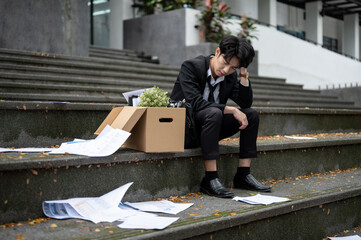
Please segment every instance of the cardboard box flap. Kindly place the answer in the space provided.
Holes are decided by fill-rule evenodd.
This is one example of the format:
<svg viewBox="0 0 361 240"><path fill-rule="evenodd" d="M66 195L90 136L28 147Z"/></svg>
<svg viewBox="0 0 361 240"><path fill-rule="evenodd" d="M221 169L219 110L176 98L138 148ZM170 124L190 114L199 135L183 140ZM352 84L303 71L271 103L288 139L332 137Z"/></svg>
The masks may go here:
<svg viewBox="0 0 361 240"><path fill-rule="evenodd" d="M94 134L99 135L102 130L107 126L105 125L110 125L111 127L121 129L125 131L130 132L146 110L146 108L140 107L129 107L125 106L127 107L121 107L113 108L101 125L99 127Z"/></svg>

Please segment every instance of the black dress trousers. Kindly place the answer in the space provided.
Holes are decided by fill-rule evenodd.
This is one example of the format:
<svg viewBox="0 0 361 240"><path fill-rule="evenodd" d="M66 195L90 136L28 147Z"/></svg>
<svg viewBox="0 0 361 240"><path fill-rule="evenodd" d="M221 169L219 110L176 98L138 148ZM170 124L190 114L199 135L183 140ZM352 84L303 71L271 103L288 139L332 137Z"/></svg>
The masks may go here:
<svg viewBox="0 0 361 240"><path fill-rule="evenodd" d="M239 109L247 115L248 125L244 130L239 130L240 124L233 116L233 114L224 114L219 108L213 107L209 107L195 113L195 120L200 137L201 146L204 160L210 160L219 159L219 140L230 137L240 131L239 152L239 159L248 158L253 158L257 157L257 148L256 144L259 124L259 117L257 111L251 108Z"/></svg>

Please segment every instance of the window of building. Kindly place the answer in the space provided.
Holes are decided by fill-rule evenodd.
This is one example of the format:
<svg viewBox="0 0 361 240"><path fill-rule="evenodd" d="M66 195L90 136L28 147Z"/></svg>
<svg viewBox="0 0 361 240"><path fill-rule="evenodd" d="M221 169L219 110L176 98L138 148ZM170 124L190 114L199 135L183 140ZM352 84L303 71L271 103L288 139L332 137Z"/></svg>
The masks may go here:
<svg viewBox="0 0 361 240"><path fill-rule="evenodd" d="M286 33L295 37L305 40L305 32L299 32L292 30L290 30L282 26L277 26L277 30L281 31L282 32Z"/></svg>
<svg viewBox="0 0 361 240"><path fill-rule="evenodd" d="M109 0L93 0L88 2L89 10L91 19L90 22L90 44L99 46L108 47L109 47L109 23L110 11Z"/></svg>
<svg viewBox="0 0 361 240"><path fill-rule="evenodd" d="M324 36L323 39L323 47L332 51L337 52L338 52L338 40L336 39L331 38L327 37Z"/></svg>

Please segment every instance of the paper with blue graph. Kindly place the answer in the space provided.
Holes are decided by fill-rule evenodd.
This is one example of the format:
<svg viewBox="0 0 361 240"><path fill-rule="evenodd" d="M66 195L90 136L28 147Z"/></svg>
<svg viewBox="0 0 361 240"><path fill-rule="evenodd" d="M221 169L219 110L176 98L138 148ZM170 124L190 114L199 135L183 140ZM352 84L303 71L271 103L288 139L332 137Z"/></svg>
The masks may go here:
<svg viewBox="0 0 361 240"><path fill-rule="evenodd" d="M117 226L121 228L142 229L163 229L179 219L179 217L171 217L159 216L150 212L157 212L175 214L188 208L194 204L192 203L175 203L168 201L153 201L138 203L127 203L129 206L121 202L123 197L128 189L133 184L132 182L124 185L110 192L99 197L79 198L74 198L63 200L43 201L43 211L45 215L52 218L61 219L74 218L88 220L95 223L106 222L122 221L124 222Z"/></svg>

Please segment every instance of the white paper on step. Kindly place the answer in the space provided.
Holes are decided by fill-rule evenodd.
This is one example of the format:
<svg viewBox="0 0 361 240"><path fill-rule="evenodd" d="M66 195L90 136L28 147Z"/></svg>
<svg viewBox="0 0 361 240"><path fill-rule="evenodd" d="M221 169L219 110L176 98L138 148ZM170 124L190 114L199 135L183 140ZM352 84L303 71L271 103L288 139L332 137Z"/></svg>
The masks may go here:
<svg viewBox="0 0 361 240"><path fill-rule="evenodd" d="M183 211L193 205L193 203L174 203L170 201L166 200L161 200L163 201L157 201L137 202L134 203L126 202L125 201L125 205L127 205L142 211L151 212L157 212L171 214L177 214L182 211Z"/></svg>
<svg viewBox="0 0 361 240"><path fill-rule="evenodd" d="M271 196L258 194L257 195L248 197L234 197L232 200L245 202L246 203L254 205L260 204L265 205L274 204L272 203L277 203L281 202L290 201L290 199L288 198Z"/></svg>
<svg viewBox="0 0 361 240"><path fill-rule="evenodd" d="M130 133L120 129L115 129L107 125L99 135L95 139L89 140L78 140L70 142L62 143L60 147L49 152L49 154L64 154L66 153L78 155L83 155L91 157L103 157L108 156L114 153L121 147L131 134Z"/></svg>

